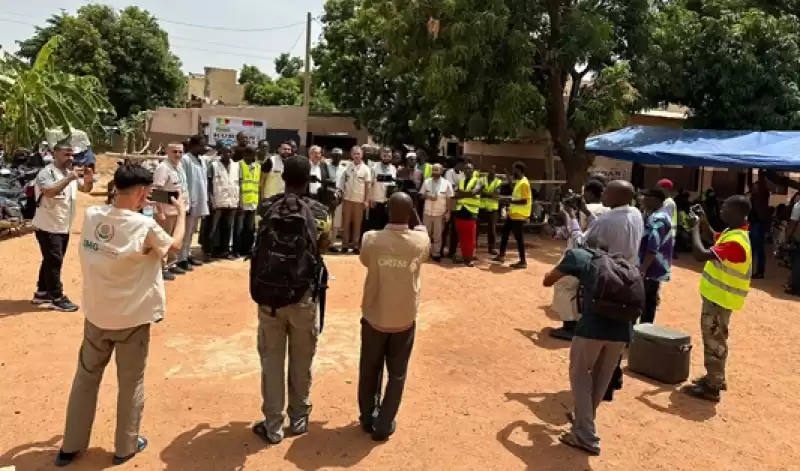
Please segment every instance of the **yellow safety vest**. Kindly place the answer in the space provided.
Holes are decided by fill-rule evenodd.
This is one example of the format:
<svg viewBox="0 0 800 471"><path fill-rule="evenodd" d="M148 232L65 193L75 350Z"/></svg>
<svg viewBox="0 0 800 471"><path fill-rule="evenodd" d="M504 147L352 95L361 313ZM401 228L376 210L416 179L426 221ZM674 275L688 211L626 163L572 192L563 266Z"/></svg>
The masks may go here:
<svg viewBox="0 0 800 471"><path fill-rule="evenodd" d="M423 165L422 163L422 174L424 179L427 179L432 177L432 165L428 163L424 163Z"/></svg>
<svg viewBox="0 0 800 471"><path fill-rule="evenodd" d="M261 168L259 163L255 161L255 167L253 172L250 171L250 167L244 160L240 161L241 173L241 199L243 205L257 205L258 203Z"/></svg>
<svg viewBox="0 0 800 471"><path fill-rule="evenodd" d="M516 182L512 194L512 200L516 200L523 199L522 194L522 188L528 186L528 194L526 204L510 204L509 209L510 216L512 220L526 220L530 218L532 207L532 197L530 189L530 184L527 178L523 176L521 179Z"/></svg>
<svg viewBox="0 0 800 471"><path fill-rule="evenodd" d="M728 242L738 242L745 248L746 258L745 263L733 263L716 259L706 262L700 284L700 294L706 299L726 309L737 310L742 308L751 283L752 264L751 247L748 232L741 229L729 229L722 233L714 245L718 245Z"/></svg>
<svg viewBox="0 0 800 471"><path fill-rule="evenodd" d="M483 186L482 195L486 196L481 198L481 208L490 211L497 211L499 208L499 204L498 200L491 197L492 195L496 193L497 188L502 184L502 179L496 178L490 183L485 176L482 180Z"/></svg>
<svg viewBox="0 0 800 471"><path fill-rule="evenodd" d="M481 206L481 200L479 195L473 195L472 197L466 198L458 198L456 206L456 212L465 207L471 214L478 214ZM473 175L472 179L470 180L468 184L465 184L466 179L461 180L458 185L458 191L472 191L475 187L479 180Z"/></svg>

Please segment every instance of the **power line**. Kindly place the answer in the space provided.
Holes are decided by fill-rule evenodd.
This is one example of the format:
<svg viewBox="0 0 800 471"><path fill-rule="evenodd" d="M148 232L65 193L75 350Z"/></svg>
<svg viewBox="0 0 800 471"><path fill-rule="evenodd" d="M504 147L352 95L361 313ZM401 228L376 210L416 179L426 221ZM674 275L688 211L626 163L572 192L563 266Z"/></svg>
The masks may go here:
<svg viewBox="0 0 800 471"><path fill-rule="evenodd" d="M243 47L239 44L226 43L210 41L206 41L193 38L174 36L170 34L171 35L167 35L171 45L173 40L186 41L190 41L194 43L211 45L224 47L228 47L240 50L257 50L261 52L274 53L279 53L284 51L267 50Z"/></svg>
<svg viewBox="0 0 800 471"><path fill-rule="evenodd" d="M265 28L245 29L224 27L207 25L201 25L167 20L156 18L159 22L163 23L196 28L200 28L209 30L233 32L262 32L275 31L293 28L304 24L306 22L301 22Z"/></svg>
<svg viewBox="0 0 800 471"><path fill-rule="evenodd" d="M201 52L213 53L215 54L233 56L265 60L273 60L279 56L265 56L249 54L237 53L229 52L225 51L213 50L180 45L172 45L172 47L180 49L191 50Z"/></svg>

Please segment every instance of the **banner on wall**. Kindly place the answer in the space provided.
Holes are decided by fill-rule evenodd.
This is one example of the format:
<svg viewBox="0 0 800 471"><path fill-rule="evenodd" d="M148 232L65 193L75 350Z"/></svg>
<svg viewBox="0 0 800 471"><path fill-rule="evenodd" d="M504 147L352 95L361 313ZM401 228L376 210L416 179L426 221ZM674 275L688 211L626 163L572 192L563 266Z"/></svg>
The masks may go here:
<svg viewBox="0 0 800 471"><path fill-rule="evenodd" d="M241 132L246 136L248 146L253 148L257 147L259 141L266 139L267 125L265 121L228 117L211 117L207 129L207 137L209 145L215 146L219 143L228 146L235 144L237 134Z"/></svg>

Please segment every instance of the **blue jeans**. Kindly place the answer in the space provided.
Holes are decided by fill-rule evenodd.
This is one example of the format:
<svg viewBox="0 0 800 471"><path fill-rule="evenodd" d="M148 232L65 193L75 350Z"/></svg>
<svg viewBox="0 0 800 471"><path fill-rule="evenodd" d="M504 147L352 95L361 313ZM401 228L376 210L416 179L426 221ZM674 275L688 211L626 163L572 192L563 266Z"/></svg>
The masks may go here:
<svg viewBox="0 0 800 471"><path fill-rule="evenodd" d="M754 274L762 275L765 273L766 255L766 240L767 228L765 224L761 223L755 223L751 225L749 232L755 267Z"/></svg>

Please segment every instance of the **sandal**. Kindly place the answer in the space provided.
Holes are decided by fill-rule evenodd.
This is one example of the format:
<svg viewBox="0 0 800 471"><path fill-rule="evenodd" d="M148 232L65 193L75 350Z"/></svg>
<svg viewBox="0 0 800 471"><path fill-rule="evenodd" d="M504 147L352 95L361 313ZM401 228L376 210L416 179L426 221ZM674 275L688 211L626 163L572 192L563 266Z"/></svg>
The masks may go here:
<svg viewBox="0 0 800 471"><path fill-rule="evenodd" d="M564 444L571 447L582 451L592 456L599 456L601 450L587 446L579 442L571 432L568 432L563 434L559 437L559 441Z"/></svg>
<svg viewBox="0 0 800 471"><path fill-rule="evenodd" d="M147 447L148 443L147 439L145 437L139 436L137 442L137 450L129 455L124 457L120 457L115 455L113 459L113 465L120 465L125 463L131 459L137 454L143 451Z"/></svg>

